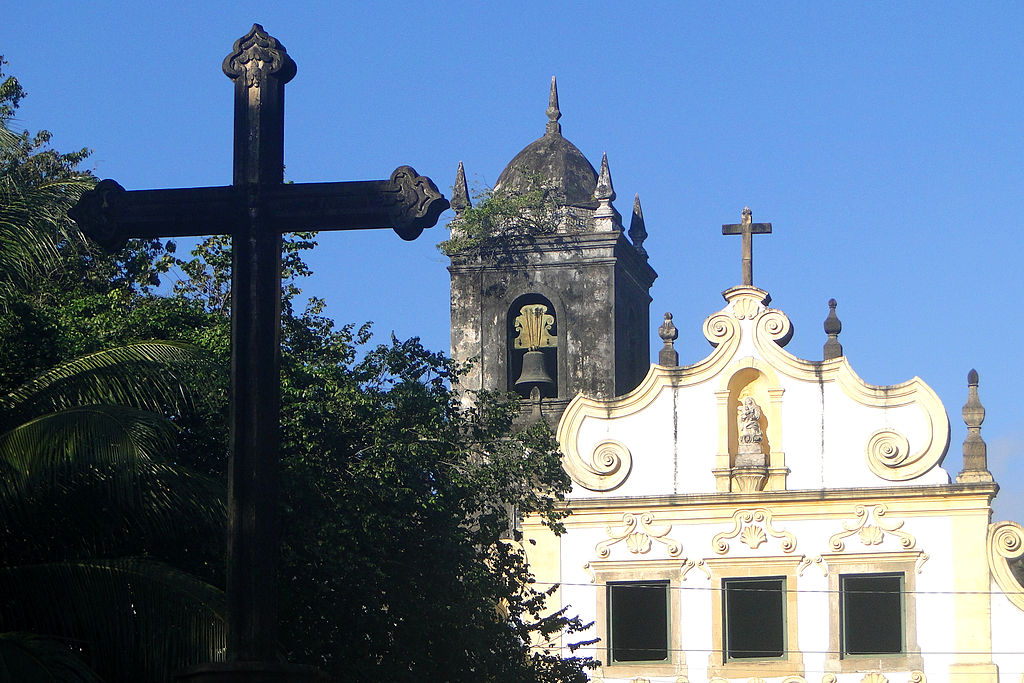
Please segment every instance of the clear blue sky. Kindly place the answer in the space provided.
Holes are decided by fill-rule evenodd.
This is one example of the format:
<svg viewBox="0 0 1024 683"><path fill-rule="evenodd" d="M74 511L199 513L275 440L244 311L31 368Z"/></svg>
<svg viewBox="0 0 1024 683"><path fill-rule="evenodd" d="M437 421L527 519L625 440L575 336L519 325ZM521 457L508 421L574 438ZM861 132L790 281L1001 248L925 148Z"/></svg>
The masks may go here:
<svg viewBox="0 0 1024 683"><path fill-rule="evenodd" d="M959 469L966 372L979 369L991 468L1003 490L996 502L997 517L1024 520L1024 411L1016 409L1021 381L1021 217L1024 212L1024 6L1019 3L657 3L638 10L622 2L550 3L298 2L36 2L8 3L0 30L0 49L28 92L17 125L52 130L57 148L92 147L94 171L131 189L228 184L231 179L231 85L219 66L233 43L257 21L284 43L298 65L298 76L287 86L286 175L296 182L385 178L399 164L411 164L447 192L461 159L472 184L490 186L517 151L543 133L549 78L558 75L564 134L596 164L607 150L620 211L627 215L634 193L640 192L650 237L646 244L659 277L653 290L652 333L665 310L675 313L681 362L696 362L710 351L699 330L704 317L724 305L719 293L740 281L739 239L721 236L720 224L737 222L744 204L775 227L772 236L755 238L754 280L796 324L789 350L805 358L820 358L827 299L838 298L846 355L865 381L887 385L919 375L937 391L951 416L952 444L945 465L954 476ZM441 225L410 244L385 231L322 234L306 292L327 298L331 315L340 322L374 320L378 333L420 337L434 350L448 347L448 276L435 244L446 236Z"/></svg>

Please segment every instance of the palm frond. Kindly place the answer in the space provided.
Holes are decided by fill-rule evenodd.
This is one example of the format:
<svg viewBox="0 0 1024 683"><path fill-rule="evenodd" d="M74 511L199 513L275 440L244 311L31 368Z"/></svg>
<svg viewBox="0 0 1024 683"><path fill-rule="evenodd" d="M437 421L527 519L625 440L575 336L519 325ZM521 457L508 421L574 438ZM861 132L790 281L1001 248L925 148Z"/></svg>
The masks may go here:
<svg viewBox="0 0 1024 683"><path fill-rule="evenodd" d="M12 175L0 176L0 275L0 279L23 282L48 274L62 267L58 246L63 243L84 244L84 239L80 231L66 216L67 210L73 206L83 192L94 185L96 179L85 175L49 180L27 186L20 185Z"/></svg>
<svg viewBox="0 0 1024 683"><path fill-rule="evenodd" d="M141 465L152 461L155 454L167 451L172 443L173 426L159 415L147 411L116 405L92 405L73 408L41 416L0 435L0 465L3 469L3 483L28 494L33 486L60 487L62 482L84 471L104 471L112 468L139 473Z"/></svg>
<svg viewBox="0 0 1024 683"><path fill-rule="evenodd" d="M60 411L36 419L0 435L0 547L10 559L46 545L39 542L49 537L70 553L77 549L99 551L116 543L118 538L157 538L178 533L181 519L190 519L197 529L218 529L225 520L222 492L216 483L161 458L172 446L174 428L168 421L153 413L123 406L99 405ZM66 518L71 508L86 513Z"/></svg>
<svg viewBox="0 0 1024 683"><path fill-rule="evenodd" d="M110 403L161 412L169 409L178 413L192 403L185 377L200 367L205 356L199 348L182 343L167 341L141 341L77 357L46 371L0 398L0 407L6 414L0 413L0 424L24 420L32 415L84 405Z"/></svg>
<svg viewBox="0 0 1024 683"><path fill-rule="evenodd" d="M76 654L77 648L65 641L58 639L25 632L0 633L0 683L21 683L28 681L63 683L103 683L98 675Z"/></svg>
<svg viewBox="0 0 1024 683"><path fill-rule="evenodd" d="M224 596L221 591L189 575L153 560L128 558L0 568L0 630L28 631L71 639L82 646L84 658L103 677L111 680L162 681L171 673L196 663L221 659L225 645Z"/></svg>

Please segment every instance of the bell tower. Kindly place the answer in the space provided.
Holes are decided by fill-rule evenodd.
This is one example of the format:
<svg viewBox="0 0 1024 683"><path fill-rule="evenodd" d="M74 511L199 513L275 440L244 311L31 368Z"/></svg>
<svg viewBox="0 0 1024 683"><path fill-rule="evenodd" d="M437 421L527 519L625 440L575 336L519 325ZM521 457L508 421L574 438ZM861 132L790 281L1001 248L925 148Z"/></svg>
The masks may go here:
<svg viewBox="0 0 1024 683"><path fill-rule="evenodd" d="M556 82L552 77L545 134L518 153L500 175L488 201L521 208L522 214L488 213L500 220L486 239L462 239L462 247L451 251L451 356L458 361L473 361L472 372L462 380L464 389L519 393L523 398L524 417L540 415L554 427L568 402L579 393L606 399L636 388L649 369L649 290L657 275L649 264L643 243L647 235L638 195L635 199L627 238L621 216L612 203L616 198L606 155L598 172L574 144L562 136ZM451 204L457 215L450 225L454 244L473 223L474 213L489 209L471 207L463 167L460 162ZM539 204L529 203L540 196L546 198Z"/></svg>

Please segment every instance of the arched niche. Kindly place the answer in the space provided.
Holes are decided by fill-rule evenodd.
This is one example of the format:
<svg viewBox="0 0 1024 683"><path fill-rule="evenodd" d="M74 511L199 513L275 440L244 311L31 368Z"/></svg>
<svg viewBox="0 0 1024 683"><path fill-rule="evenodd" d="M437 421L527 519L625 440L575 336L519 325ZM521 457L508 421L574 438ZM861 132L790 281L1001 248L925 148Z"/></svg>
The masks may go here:
<svg viewBox="0 0 1024 683"><path fill-rule="evenodd" d="M729 398L728 403L729 413L733 419L727 420L729 432L728 439L729 459L730 467L736 467L739 448L740 426L739 414L741 406L747 397L752 398L760 413L757 423L761 438L760 448L766 467L771 449L771 439L768 425L774 418L767 409L770 403L768 381L764 374L757 369L748 367L739 370L730 379L728 383Z"/></svg>
<svg viewBox="0 0 1024 683"><path fill-rule="evenodd" d="M551 301L543 295L536 292L531 292L516 297L506 310L506 348L507 390L528 398L534 385L517 385L523 370L524 359L528 351L532 350L541 354L543 368L552 381L548 384L539 385L542 398L555 398L559 396L560 378L560 350L563 346L563 335L560 330L561 321L559 313ZM532 326L540 326L534 331L539 337L540 345L532 349L524 348L521 343L528 335L523 325L517 330L517 320L522 320L522 316L535 316L539 313L542 319L533 321Z"/></svg>
<svg viewBox="0 0 1024 683"><path fill-rule="evenodd" d="M717 392L719 420L719 448L714 470L717 491L738 491L742 482L744 491L750 489L749 481L739 482L736 476L742 473L746 475L756 459L749 448L741 448L742 428L740 424L740 409L746 398L752 399L760 413L756 422L761 438L759 454L763 456L764 482L755 486L755 490L785 490L788 471L785 465L785 453L781 450L782 436L781 410L783 390L774 371L756 359L751 357L742 360L724 373Z"/></svg>

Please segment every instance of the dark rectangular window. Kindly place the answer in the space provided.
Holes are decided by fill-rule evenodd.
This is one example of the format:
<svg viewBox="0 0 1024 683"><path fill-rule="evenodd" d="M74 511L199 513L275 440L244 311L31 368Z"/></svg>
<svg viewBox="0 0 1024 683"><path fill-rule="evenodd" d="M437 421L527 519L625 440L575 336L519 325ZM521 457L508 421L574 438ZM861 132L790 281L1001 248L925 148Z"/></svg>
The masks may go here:
<svg viewBox="0 0 1024 683"><path fill-rule="evenodd" d="M785 632L785 590L786 582L784 577L722 579L723 599L724 647L726 660L756 658L779 658L784 656L786 651Z"/></svg>
<svg viewBox="0 0 1024 683"><path fill-rule="evenodd" d="M608 630L610 658L612 662L657 661L668 661L669 625L669 585L667 581L652 581L648 582L608 583Z"/></svg>
<svg viewBox="0 0 1024 683"><path fill-rule="evenodd" d="M843 655L862 655L901 654L904 648L903 634L904 630L903 585L904 578L902 574L860 574L840 576L841 631Z"/></svg>

